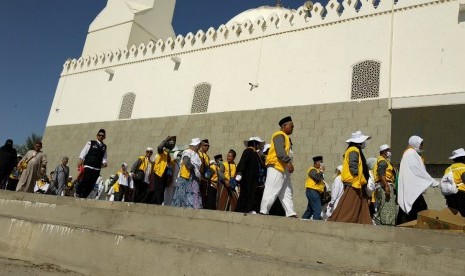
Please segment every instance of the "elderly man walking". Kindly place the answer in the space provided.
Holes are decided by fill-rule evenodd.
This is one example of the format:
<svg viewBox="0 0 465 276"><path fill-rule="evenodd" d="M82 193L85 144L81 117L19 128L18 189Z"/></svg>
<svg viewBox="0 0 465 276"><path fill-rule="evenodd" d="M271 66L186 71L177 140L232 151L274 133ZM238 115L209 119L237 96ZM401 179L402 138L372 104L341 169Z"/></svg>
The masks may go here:
<svg viewBox="0 0 465 276"><path fill-rule="evenodd" d="M57 195L60 196L64 196L64 191L67 186L68 182L69 172L69 167L67 166L68 162L68 157L63 157L62 162L62 163L55 168L54 173L54 180L57 190Z"/></svg>
<svg viewBox="0 0 465 276"><path fill-rule="evenodd" d="M293 204L293 191L290 177L294 170L292 162L292 144L289 135L293 134L294 125L290 116L288 116L279 121L280 130L274 133L271 138L271 145L266 160L267 174L263 196L260 208L260 214L268 214L277 197L281 201L287 217L297 217Z"/></svg>

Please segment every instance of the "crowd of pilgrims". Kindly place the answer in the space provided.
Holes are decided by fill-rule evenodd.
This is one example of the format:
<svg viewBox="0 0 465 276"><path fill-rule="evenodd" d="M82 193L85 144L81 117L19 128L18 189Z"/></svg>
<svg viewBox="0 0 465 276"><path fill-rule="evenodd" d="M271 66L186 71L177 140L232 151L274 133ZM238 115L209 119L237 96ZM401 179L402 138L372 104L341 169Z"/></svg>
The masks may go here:
<svg viewBox="0 0 465 276"><path fill-rule="evenodd" d="M153 148L149 147L129 166L124 162L117 172L104 182L100 174L101 169L107 166L107 148L103 141L106 136L105 129L100 129L95 140L88 141L79 155L76 178L71 177L67 156L48 176L46 172L47 158L43 151L41 142L36 142L33 150L28 151L24 156L17 155L11 139L7 140L4 146L0 148L0 187L7 190L94 199L163 205L199 209L207 209L256 214L298 217L294 209L291 176L294 171L291 135L295 127L289 115L278 122L280 128L272 136L268 145L259 137L250 137L244 141L244 149L236 165L236 150L229 150L224 161L222 153L209 158L209 139L193 138L185 150L176 146L176 136L169 136L158 145L155 156ZM322 156L313 156L313 161L306 173L305 192L308 203L303 219L323 220L367 224L396 225L417 219L417 213L428 208L423 195L428 187L439 187L446 198L447 206L465 216L465 150L461 148L453 151L451 158L452 165L446 170L442 179L438 181L431 177L426 170L422 156L423 139L417 136L410 137L397 170L390 162L391 150L387 144L380 145L378 158L365 158L363 151L370 137L357 130L346 140L347 148L342 157L342 164L336 168L334 182L329 186L325 181L325 169Z"/></svg>

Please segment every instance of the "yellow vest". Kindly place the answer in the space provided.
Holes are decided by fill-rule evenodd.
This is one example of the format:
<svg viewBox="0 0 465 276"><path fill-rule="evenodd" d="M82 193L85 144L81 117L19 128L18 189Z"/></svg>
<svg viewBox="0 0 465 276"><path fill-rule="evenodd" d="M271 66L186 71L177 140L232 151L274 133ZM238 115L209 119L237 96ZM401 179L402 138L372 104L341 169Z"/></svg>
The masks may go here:
<svg viewBox="0 0 465 276"><path fill-rule="evenodd" d="M310 171L314 169L317 170L318 173L321 171L312 166L307 171L307 179L305 185L306 188L310 188L315 190L321 193L324 192L325 185L323 181L317 183L310 177L309 176Z"/></svg>
<svg viewBox="0 0 465 276"><path fill-rule="evenodd" d="M388 165L387 169L386 170L386 178L387 182L392 183L394 183L394 170L392 165L387 159L382 156L377 157L377 161L374 166L373 171L374 176L375 180L375 183L381 182L381 180L377 172L378 168L378 164L382 161L385 161Z"/></svg>
<svg viewBox="0 0 465 276"><path fill-rule="evenodd" d="M202 175L205 172L204 167L205 166L209 166L210 162L210 158L207 153L201 152L199 151L198 153L200 158L202 162L201 171Z"/></svg>
<svg viewBox="0 0 465 276"><path fill-rule="evenodd" d="M119 191L119 177L122 173L121 169L120 171L119 169L114 177L118 179L114 185L112 186L114 191L114 193L118 193Z"/></svg>
<svg viewBox="0 0 465 276"><path fill-rule="evenodd" d="M215 164L211 164L210 167L211 173L212 171L211 181L211 185L215 187L216 188L217 188L218 182L218 172L217 174L218 166Z"/></svg>
<svg viewBox="0 0 465 276"><path fill-rule="evenodd" d="M225 169L225 170L224 174L226 179L229 180L232 178L230 177L234 177L236 173L236 164L234 163L229 164L226 160L225 162L224 160L223 165ZM231 169L231 171L228 170Z"/></svg>
<svg viewBox="0 0 465 276"><path fill-rule="evenodd" d="M191 174L190 170L186 167L183 160L181 161L180 170L180 177L184 178L185 179L190 179L191 175Z"/></svg>
<svg viewBox="0 0 465 276"><path fill-rule="evenodd" d="M362 186L367 184L367 180L366 180L364 175L363 174L363 168L361 158L360 151L357 147L353 146L350 146L346 151L344 155L343 167L341 175L341 178L342 182L347 183L351 183L352 187L360 189ZM350 173L349 164L349 156L351 152L357 152L359 156L358 167L358 174L359 175L355 176Z"/></svg>
<svg viewBox="0 0 465 276"><path fill-rule="evenodd" d="M449 173L452 168L453 171L454 181L456 185L462 183L461 175L464 173L465 173L465 164L463 163L455 163L453 164L445 170L445 174ZM460 185L462 186L458 186L458 190L461 191L465 192L465 185Z"/></svg>
<svg viewBox="0 0 465 276"><path fill-rule="evenodd" d="M151 163L152 164L152 168L153 168L153 162L148 160L147 158L146 160L146 156L139 156L140 161L141 159L141 163L138 168L138 169L143 171L145 172L147 168L149 163Z"/></svg>
<svg viewBox="0 0 465 276"><path fill-rule="evenodd" d="M156 158L155 159L153 169L154 173L160 177L162 177L165 171L168 164L169 153L168 152L164 150L161 154L157 154Z"/></svg>
<svg viewBox="0 0 465 276"><path fill-rule="evenodd" d="M290 140L288 135L282 131L281 130L274 133L271 138L271 145L269 150L269 154L267 156L265 164L267 166L272 166L277 170L283 173L284 173L286 165L286 163L282 162L279 158L278 160L276 149L273 141L275 137L279 135L283 135L285 139L285 143L284 145L286 154L290 155L289 154L291 146Z"/></svg>

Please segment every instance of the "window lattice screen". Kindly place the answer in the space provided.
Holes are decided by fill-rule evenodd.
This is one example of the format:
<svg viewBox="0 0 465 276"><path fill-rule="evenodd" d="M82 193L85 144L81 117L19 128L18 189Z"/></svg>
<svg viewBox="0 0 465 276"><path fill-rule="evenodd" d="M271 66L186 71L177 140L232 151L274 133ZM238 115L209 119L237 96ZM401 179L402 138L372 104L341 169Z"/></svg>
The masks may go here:
<svg viewBox="0 0 465 276"><path fill-rule="evenodd" d="M357 64L353 67L352 76L351 99L358 99L375 98L379 97L380 71L380 63L376 61L369 60L363 61Z"/></svg>
<svg viewBox="0 0 465 276"><path fill-rule="evenodd" d="M206 83L203 83L196 86L195 89L192 105L191 109L191 113L202 113L207 112L208 108L209 99L211 90L211 85Z"/></svg>
<svg viewBox="0 0 465 276"><path fill-rule="evenodd" d="M130 119L132 114L132 111L134 106L136 95L133 93L128 93L124 95L123 98L119 114L119 119Z"/></svg>

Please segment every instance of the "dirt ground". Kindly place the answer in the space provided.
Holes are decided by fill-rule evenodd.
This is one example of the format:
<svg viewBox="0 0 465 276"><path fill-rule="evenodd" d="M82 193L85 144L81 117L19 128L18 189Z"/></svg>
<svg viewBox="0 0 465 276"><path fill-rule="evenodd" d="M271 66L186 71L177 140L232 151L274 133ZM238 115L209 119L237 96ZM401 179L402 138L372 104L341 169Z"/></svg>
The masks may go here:
<svg viewBox="0 0 465 276"><path fill-rule="evenodd" d="M35 264L28 262L19 260L11 259L0 258L0 276L12 275L19 276L26 276L35 275L39 276L43 275L52 276L59 276L66 275L73 276L84 275L79 273L66 269L61 268L58 266L51 264Z"/></svg>

